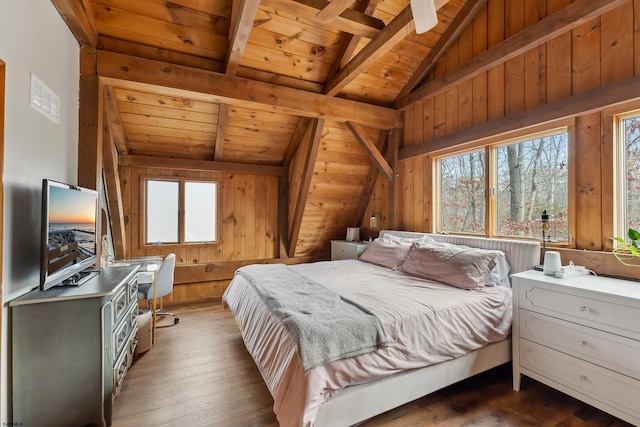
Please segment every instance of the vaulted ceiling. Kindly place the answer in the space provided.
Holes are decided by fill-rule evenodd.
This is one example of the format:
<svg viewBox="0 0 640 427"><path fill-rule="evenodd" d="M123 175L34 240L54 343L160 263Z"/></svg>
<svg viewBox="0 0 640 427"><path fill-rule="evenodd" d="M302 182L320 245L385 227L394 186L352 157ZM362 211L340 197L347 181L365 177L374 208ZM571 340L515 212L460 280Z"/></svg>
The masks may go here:
<svg viewBox="0 0 640 427"><path fill-rule="evenodd" d="M52 0L83 48L83 55L93 58L88 67L81 58L81 73L98 74L102 85L106 125L120 157L241 164L257 168L281 167L289 168L302 141L315 141L321 153L296 172L301 175L298 199L303 205L290 204L288 239L292 243L286 251L290 256L312 253L329 240L344 235L344 227L356 225L363 216L379 172L390 181L393 170L383 156L390 130L402 128L402 113L396 108L422 83L431 79L435 66L488 0L435 0L438 22L434 28L422 34L416 34L409 0L171 0ZM311 188L323 188L323 200L315 200Z"/></svg>
<svg viewBox="0 0 640 427"><path fill-rule="evenodd" d="M94 45L99 52L98 61L101 76L112 74L116 79L107 85L112 114L111 133L118 136L118 151L126 154L277 165L283 164L288 148L297 135L301 117L327 115L326 111L309 107L310 111L296 111L296 107L274 111L261 97L271 84L297 90L290 95L305 103L326 102L326 96L358 102L342 106L347 109L362 108L361 104L389 107L416 86L445 52L448 45L471 20L487 0L437 0L439 23L432 30L418 36L415 32L408 0L328 1L322 0L173 0L83 0L53 0L83 45ZM216 99L215 88L205 89L201 96L192 91L186 94L160 86L163 82L150 79L151 87L118 81L130 56L141 60L136 66L150 77L155 68L161 69L164 63L184 66L188 72L201 71L199 78L206 82L209 72L236 77L232 80L218 80L211 83L230 85L240 99ZM397 120L378 127L391 128L399 124ZM118 70L112 73L105 71L110 65ZM266 84L252 86L244 80ZM249 102L253 94L257 103ZM386 109L377 109L383 116Z"/></svg>

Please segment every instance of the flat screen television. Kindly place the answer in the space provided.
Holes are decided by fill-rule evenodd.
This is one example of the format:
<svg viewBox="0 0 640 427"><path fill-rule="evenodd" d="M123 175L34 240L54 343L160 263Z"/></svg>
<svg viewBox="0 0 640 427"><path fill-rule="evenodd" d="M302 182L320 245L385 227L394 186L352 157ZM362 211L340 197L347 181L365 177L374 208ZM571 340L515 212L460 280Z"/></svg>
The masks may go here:
<svg viewBox="0 0 640 427"><path fill-rule="evenodd" d="M40 289L44 291L54 286L79 286L95 274L96 252L97 245L96 232L96 220L98 212L98 193L94 190L50 180L44 179L42 189L41 271L40 284Z"/></svg>

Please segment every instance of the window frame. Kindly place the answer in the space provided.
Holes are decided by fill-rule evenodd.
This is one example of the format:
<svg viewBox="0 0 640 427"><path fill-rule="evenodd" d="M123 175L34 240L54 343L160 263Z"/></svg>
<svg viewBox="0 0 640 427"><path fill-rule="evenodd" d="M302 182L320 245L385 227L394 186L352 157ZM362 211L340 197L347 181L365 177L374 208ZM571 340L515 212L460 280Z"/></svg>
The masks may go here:
<svg viewBox="0 0 640 427"><path fill-rule="evenodd" d="M629 118L640 117L640 105L634 104L623 111L625 112L615 112L610 115L611 120L606 120L607 123L611 123L612 128L610 133L612 138L612 173L613 189L611 202L613 206L613 236L617 236L622 238L628 242L628 218L626 206L627 196L627 180L625 175L626 169L626 150L624 142L625 139L623 121Z"/></svg>
<svg viewBox="0 0 640 427"><path fill-rule="evenodd" d="M219 245L221 241L221 190L222 186L220 180L207 178L175 177L171 177L143 175L140 180L140 230L139 234L141 247L163 247L168 248L173 247L192 246ZM152 181L178 182L178 242L169 242L151 243L147 242L147 182ZM189 242L185 241L185 199L186 195L185 188L186 183L210 183L216 185L215 210L215 240L209 241Z"/></svg>
<svg viewBox="0 0 640 427"><path fill-rule="evenodd" d="M521 240L541 240L542 235L538 238L502 235L497 234L497 197L496 148L532 139L563 132L567 134L567 177L568 181L567 210L567 240L551 243L547 241L547 246L570 248L575 248L575 167L575 128L574 119L571 118L547 124L505 133L484 138L459 146L434 151L431 159L432 171L432 219L432 232L465 235ZM485 176L485 234L474 234L441 230L440 205L440 160L445 158L484 150L486 167Z"/></svg>

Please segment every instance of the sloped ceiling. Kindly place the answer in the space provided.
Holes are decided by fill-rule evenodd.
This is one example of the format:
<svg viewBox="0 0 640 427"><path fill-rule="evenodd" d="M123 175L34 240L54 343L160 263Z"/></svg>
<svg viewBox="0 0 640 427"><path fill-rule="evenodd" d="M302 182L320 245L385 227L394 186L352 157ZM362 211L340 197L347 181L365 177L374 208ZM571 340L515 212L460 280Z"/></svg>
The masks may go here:
<svg viewBox="0 0 640 427"><path fill-rule="evenodd" d="M402 126L401 113L393 106L426 79L447 49L484 5L486 0L436 0L439 21L435 28L421 35L415 33L408 0L332 0L173 0L52 0L84 49L96 52L97 73L103 83L107 124L120 156L136 156L288 167L304 138L318 140L319 154L300 171L304 206L290 206L289 256L314 253L330 239L344 236L344 227L356 225L362 217L378 172L390 180L392 173L383 155L389 131Z"/></svg>

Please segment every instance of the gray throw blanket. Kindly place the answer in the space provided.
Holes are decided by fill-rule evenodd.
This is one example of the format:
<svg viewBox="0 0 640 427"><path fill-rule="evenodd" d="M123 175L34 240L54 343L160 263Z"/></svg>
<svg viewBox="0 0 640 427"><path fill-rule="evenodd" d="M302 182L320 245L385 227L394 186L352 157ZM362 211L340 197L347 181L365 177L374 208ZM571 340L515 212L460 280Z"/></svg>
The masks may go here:
<svg viewBox="0 0 640 427"><path fill-rule="evenodd" d="M237 270L236 274L243 276L254 288L271 311L279 318L297 346L298 357L304 371L325 363L366 353L381 347L386 347L388 343L385 332L379 319L363 307L333 292L305 276L293 271L284 264L266 265L257 264L243 267Z"/></svg>

